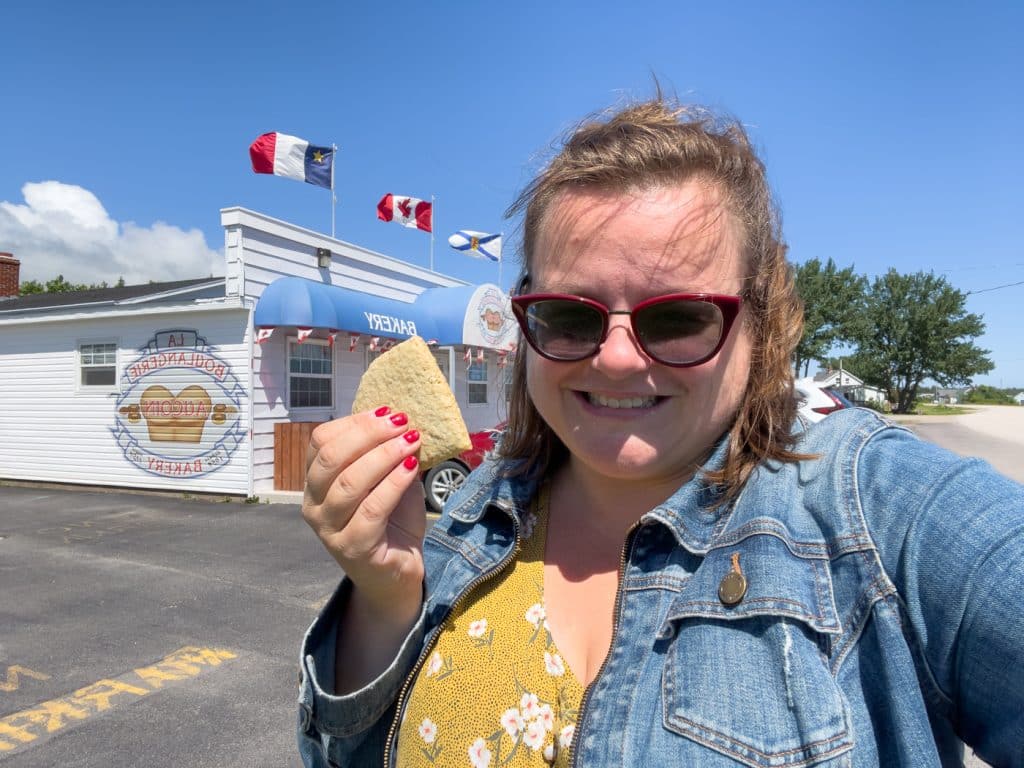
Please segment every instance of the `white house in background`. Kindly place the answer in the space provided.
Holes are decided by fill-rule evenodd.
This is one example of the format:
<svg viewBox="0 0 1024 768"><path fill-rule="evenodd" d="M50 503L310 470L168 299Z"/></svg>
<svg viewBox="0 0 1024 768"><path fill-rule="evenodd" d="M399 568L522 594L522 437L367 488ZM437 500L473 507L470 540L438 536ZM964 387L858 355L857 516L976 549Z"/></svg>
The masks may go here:
<svg viewBox="0 0 1024 768"><path fill-rule="evenodd" d="M887 400L885 393L881 390L866 384L860 379L849 371L844 369L834 370L828 369L824 371L819 371L813 378L818 385L825 388L833 389L841 393L856 404L863 404L869 402L883 403Z"/></svg>
<svg viewBox="0 0 1024 768"><path fill-rule="evenodd" d="M221 210L225 239L225 276L64 294L17 295L19 263L12 255L0 255L0 479L41 481L258 496L276 490L300 490L309 432L317 424L350 412L358 380L370 361L387 347L415 334L428 341L454 392L470 432L492 427L504 418L506 363L518 337L506 295L494 284L473 285L243 208Z"/></svg>
<svg viewBox="0 0 1024 768"><path fill-rule="evenodd" d="M1024 391L1022 391L1013 396L1014 401L1019 405L1024 405Z"/></svg>

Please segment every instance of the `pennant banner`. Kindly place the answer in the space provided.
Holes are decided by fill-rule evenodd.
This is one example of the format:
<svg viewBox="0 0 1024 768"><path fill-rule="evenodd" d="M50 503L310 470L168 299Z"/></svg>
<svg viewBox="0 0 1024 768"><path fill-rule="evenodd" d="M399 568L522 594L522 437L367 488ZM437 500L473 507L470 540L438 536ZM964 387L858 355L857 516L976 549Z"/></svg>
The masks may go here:
<svg viewBox="0 0 1024 768"><path fill-rule="evenodd" d="M380 220L387 222L394 222L410 228L414 228L428 232L432 232L432 203L415 198L399 196L388 193L383 196L377 207L377 215Z"/></svg>
<svg viewBox="0 0 1024 768"><path fill-rule="evenodd" d="M452 248L475 258L486 259L496 262L501 262L501 247L503 233L491 234L470 230L460 230L447 239Z"/></svg>
<svg viewBox="0 0 1024 768"><path fill-rule="evenodd" d="M312 334L313 330L312 328L297 328L297 342L301 344Z"/></svg>
<svg viewBox="0 0 1024 768"><path fill-rule="evenodd" d="M249 150L253 170L257 173L276 175L305 182L328 189L332 189L332 169L334 152L332 148L315 146L302 139L284 134L273 132L263 134L252 143Z"/></svg>
<svg viewBox="0 0 1024 768"><path fill-rule="evenodd" d="M257 344L261 344L268 340L271 336L273 334L274 328L258 328L257 331L256 340Z"/></svg>

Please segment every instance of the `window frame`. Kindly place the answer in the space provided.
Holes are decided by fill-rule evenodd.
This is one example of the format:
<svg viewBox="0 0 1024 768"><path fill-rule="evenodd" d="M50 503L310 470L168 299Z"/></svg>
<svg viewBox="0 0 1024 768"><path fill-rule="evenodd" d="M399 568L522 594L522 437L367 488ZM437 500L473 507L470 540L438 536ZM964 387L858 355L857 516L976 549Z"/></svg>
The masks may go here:
<svg viewBox="0 0 1024 768"><path fill-rule="evenodd" d="M307 338L300 345L297 336L293 335L285 338L286 403L289 412L305 412L333 410L336 399L336 366L334 358L333 348L326 339ZM295 376L304 378L327 379L329 383L328 390L329 403L325 405L314 405L292 406L292 381ZM326 347L331 351L327 357L330 365L330 373L293 373L291 369L292 351L305 345Z"/></svg>
<svg viewBox="0 0 1024 768"><path fill-rule="evenodd" d="M93 393L106 394L119 391L119 386L121 367L120 343L119 339L110 337L86 338L76 340L75 358L76 376L75 381L76 391L83 394L89 394ZM101 346L113 346L113 363L85 363L83 359L83 347L98 347ZM83 375L86 370L99 370L112 368L114 376L112 383L96 384L88 384L83 381ZM96 354L95 351L89 351L90 355ZM108 354L105 350L102 354Z"/></svg>
<svg viewBox="0 0 1024 768"><path fill-rule="evenodd" d="M466 371L466 403L467 407L478 407L490 405L490 377L489 362L486 358L483 360L472 359ZM483 401L475 401L472 394L474 388L478 388L483 387ZM473 371L481 367L483 368L483 379L478 379L471 378Z"/></svg>

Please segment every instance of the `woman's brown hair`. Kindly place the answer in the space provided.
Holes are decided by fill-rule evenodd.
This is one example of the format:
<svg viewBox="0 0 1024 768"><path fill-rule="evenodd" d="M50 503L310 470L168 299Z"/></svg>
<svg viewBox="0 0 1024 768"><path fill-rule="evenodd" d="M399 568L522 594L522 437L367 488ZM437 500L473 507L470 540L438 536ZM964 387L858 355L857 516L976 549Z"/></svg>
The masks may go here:
<svg viewBox="0 0 1024 768"><path fill-rule="evenodd" d="M706 475L708 481L722 486L725 501L734 497L757 465L766 460L794 461L805 457L792 451L794 440L791 429L796 407L789 359L802 334L803 314L782 239L780 218L761 162L739 122L723 119L702 108L686 107L667 100L659 93L654 99L585 121L570 133L557 157L529 184L505 214L510 217L523 212L522 279L529 281L538 234L552 201L564 190L578 188L620 191L695 180L711 185L721 193L740 233L748 276L742 293L747 311L746 326L753 342L749 378L745 394L730 431L730 444L724 467ZM526 388L526 345L518 347L513 366L507 428L500 451L505 458L518 459L516 473L543 473L566 457L566 449L533 406Z"/></svg>

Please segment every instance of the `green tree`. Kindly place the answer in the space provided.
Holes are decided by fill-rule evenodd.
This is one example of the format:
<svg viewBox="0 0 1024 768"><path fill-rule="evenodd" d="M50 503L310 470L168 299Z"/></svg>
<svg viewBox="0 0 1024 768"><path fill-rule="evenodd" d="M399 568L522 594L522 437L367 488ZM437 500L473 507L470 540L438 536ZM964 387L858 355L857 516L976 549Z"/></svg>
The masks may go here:
<svg viewBox="0 0 1024 768"><path fill-rule="evenodd" d="M971 392L967 393L964 399L965 403L988 404L1006 404L1010 405L1015 404L1012 396L1005 390L988 385L977 385Z"/></svg>
<svg viewBox="0 0 1024 768"><path fill-rule="evenodd" d="M849 358L848 367L869 383L887 390L895 412L904 413L912 409L922 382L929 378L943 386L967 385L972 376L990 371L994 366L987 356L989 352L974 345L972 341L985 331L981 316L966 312L966 295L953 287L943 278L926 271L904 276L891 269L886 274L875 279L867 295L866 322L858 329L857 352Z"/></svg>
<svg viewBox="0 0 1024 768"><path fill-rule="evenodd" d="M106 281L94 284L75 284L66 280L62 274L44 283L34 280L22 281L19 286L19 295L26 295L44 293L61 293L104 288L110 287ZM125 283L124 276L120 276L114 287L124 287Z"/></svg>
<svg viewBox="0 0 1024 768"><path fill-rule="evenodd" d="M74 284L66 280L61 273L57 277L51 280L46 283L46 292L51 293L61 293L85 290L88 286L81 284Z"/></svg>
<svg viewBox="0 0 1024 768"><path fill-rule="evenodd" d="M863 321L867 282L866 278L855 274L852 267L839 270L831 258L823 265L818 259L814 258L795 268L795 278L797 290L804 304L804 327L803 336L796 349L794 357L794 370L797 376L806 375L811 361L823 363L837 344L852 341L857 335L857 325Z"/></svg>

